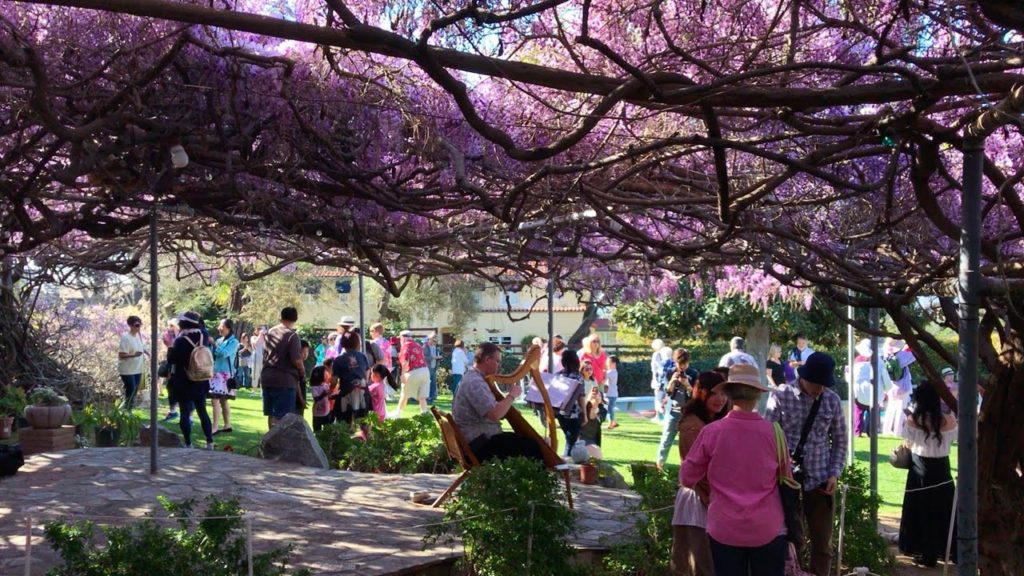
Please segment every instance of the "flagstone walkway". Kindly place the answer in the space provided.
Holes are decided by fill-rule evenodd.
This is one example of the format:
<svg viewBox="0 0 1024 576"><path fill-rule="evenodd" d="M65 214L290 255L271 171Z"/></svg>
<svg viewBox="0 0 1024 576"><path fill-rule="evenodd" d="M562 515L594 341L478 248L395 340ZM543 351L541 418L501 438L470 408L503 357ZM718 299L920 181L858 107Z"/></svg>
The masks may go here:
<svg viewBox="0 0 1024 576"><path fill-rule="evenodd" d="M31 456L16 476L0 480L0 576L25 575L27 517L33 521L30 575L42 575L59 560L43 539L41 523L65 514L81 519L92 517L139 517L160 509L155 497L162 494L176 501L191 498L202 500L206 495L237 496L252 519L255 552L288 543L294 544L293 563L323 575L374 575L415 573L461 555L461 546L438 545L422 550L426 525L440 521L443 511L409 501L411 491L440 494L453 477L434 475L388 475L319 470L228 453L180 449L161 449L159 474L149 475L149 453L147 448L96 448ZM578 519L573 544L580 549L602 549L630 534L635 518L622 514L640 501L634 493L573 484ZM96 523L119 524L129 520L99 518Z"/></svg>

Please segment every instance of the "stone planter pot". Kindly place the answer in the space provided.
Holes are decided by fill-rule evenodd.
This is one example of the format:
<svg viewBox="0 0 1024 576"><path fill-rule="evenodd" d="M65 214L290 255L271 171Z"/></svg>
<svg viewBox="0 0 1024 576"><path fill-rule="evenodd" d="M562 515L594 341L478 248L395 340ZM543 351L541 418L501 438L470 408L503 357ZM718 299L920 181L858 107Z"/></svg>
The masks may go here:
<svg viewBox="0 0 1024 576"><path fill-rule="evenodd" d="M36 429L52 429L59 428L71 417L71 407L67 404L57 406L42 406L32 405L25 408L25 416L30 426Z"/></svg>
<svg viewBox="0 0 1024 576"><path fill-rule="evenodd" d="M14 417L8 416L0 417L0 439L6 439L11 437L12 433L13 425L14 421Z"/></svg>

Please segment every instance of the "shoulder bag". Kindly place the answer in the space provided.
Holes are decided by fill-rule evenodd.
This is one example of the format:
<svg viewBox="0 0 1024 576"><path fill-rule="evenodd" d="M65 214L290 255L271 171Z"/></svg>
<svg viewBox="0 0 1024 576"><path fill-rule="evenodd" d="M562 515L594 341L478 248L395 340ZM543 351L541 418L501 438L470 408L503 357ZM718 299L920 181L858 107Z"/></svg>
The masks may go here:
<svg viewBox="0 0 1024 576"><path fill-rule="evenodd" d="M788 542L803 544L803 526L800 513L801 484L794 479L786 458L788 452L785 436L780 425L776 421L773 425L775 436L775 440L778 463L778 487L783 509Z"/></svg>
<svg viewBox="0 0 1024 576"><path fill-rule="evenodd" d="M890 455L890 462L892 466L898 469L909 469L911 465L912 461L911 451L908 445L904 442L894 448L893 449Z"/></svg>

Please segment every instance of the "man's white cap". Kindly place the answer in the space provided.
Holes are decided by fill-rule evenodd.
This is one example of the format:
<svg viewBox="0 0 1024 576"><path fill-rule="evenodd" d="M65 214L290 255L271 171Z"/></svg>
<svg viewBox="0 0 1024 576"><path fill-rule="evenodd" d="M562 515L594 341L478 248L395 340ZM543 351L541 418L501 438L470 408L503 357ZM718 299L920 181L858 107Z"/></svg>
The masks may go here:
<svg viewBox="0 0 1024 576"><path fill-rule="evenodd" d="M412 337L412 332L409 330L401 330L399 334L400 337Z"/></svg>
<svg viewBox="0 0 1024 576"><path fill-rule="evenodd" d="M338 321L337 325L342 326L351 327L355 325L355 319L351 316L344 316Z"/></svg>

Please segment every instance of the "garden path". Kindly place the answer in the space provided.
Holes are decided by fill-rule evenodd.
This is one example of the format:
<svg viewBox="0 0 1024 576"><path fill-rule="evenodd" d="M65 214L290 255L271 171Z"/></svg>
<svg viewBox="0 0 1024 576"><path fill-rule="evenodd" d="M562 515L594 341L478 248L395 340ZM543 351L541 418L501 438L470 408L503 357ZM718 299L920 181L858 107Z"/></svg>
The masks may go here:
<svg viewBox="0 0 1024 576"><path fill-rule="evenodd" d="M0 481L0 575L20 576L25 573L26 515L33 518L31 575L42 575L59 560L43 539L41 522L67 514L82 520L94 516L138 517L160 510L156 497L161 494L178 501L188 498L203 499L206 495L237 496L252 519L256 552L287 543L295 544L291 562L323 575L379 575L417 572L432 564L444 563L462 553L460 545L436 545L423 550L424 526L441 520L442 510L409 502L410 493L418 491L440 494L453 477L438 475L389 475L315 469L221 452L166 448L160 451L160 474L148 475L149 453L145 448L96 448L30 456L17 475ZM633 517L621 515L640 499L634 493L573 484L578 521L573 545L584 550L604 548L603 537L618 538L632 531ZM100 520L96 523L119 524L126 520Z"/></svg>

